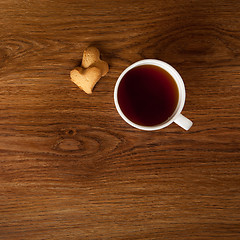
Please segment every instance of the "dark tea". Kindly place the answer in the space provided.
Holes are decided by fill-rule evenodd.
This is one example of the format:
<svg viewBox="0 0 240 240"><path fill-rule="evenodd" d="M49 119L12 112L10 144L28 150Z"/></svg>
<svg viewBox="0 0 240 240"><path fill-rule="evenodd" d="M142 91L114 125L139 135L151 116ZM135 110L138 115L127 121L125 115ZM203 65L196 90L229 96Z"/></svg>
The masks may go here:
<svg viewBox="0 0 240 240"><path fill-rule="evenodd" d="M122 112L126 117L134 123L139 125L148 126L154 126L160 124L164 122L170 118L174 112L177 106L179 97L178 87L175 81L171 75L166 71L158 66L152 65L143 65L131 69L125 74L120 83L118 89L118 102Z"/></svg>

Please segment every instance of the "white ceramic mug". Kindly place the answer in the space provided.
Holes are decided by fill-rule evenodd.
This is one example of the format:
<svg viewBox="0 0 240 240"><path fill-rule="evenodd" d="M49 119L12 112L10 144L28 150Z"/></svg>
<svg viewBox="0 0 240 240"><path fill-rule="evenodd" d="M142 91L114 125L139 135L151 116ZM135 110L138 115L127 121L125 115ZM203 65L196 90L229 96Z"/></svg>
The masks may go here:
<svg viewBox="0 0 240 240"><path fill-rule="evenodd" d="M116 83L114 91L114 102L117 110L120 115L127 123L136 128L149 131L158 130L168 126L169 125L173 122L174 122L184 129L189 130L193 124L192 121L187 118L181 114L181 112L183 108L185 103L185 99L186 95L184 83L180 75L179 74L173 67L166 63L162 61L154 59L144 59L146 60L141 60L131 65L124 70L119 77ZM121 81L125 74L130 70L134 68L143 65L153 65L161 68L168 72L173 78L175 81L177 85L179 94L178 103L176 108L170 118L169 118L164 122L160 124L153 126L145 126L137 124L128 119L123 113L119 105L118 98L118 88Z"/></svg>

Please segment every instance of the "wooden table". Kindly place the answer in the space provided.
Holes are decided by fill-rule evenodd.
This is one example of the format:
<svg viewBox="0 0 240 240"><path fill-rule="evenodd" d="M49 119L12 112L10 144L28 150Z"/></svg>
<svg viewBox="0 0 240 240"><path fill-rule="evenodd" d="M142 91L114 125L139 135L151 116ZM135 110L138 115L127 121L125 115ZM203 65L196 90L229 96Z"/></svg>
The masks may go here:
<svg viewBox="0 0 240 240"><path fill-rule="evenodd" d="M0 236L0 240L37 239L196 239L240 239L240 197L239 110L240 52L240 2L223 0L175 1L126 1L100 1L86 0L46 1L0 0ZM114 86L118 76L131 63L146 58L155 58L168 62L177 69L184 79L187 95L183 113L195 123L188 133L174 124L162 130L151 132L137 130L126 124L115 110L113 99ZM110 64L110 71L96 86L92 95L87 95L69 80L69 72L81 62L82 52L89 44L100 48L102 58Z"/></svg>

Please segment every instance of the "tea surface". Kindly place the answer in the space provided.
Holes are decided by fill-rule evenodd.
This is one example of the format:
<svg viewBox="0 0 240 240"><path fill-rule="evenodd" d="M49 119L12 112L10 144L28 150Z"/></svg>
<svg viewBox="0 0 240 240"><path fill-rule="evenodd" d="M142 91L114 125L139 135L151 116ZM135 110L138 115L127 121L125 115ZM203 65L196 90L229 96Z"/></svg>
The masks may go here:
<svg viewBox="0 0 240 240"><path fill-rule="evenodd" d="M142 65L134 68L127 72L120 82L118 90L118 99L119 105L122 111L127 118L133 122L140 125L147 126L152 126L160 124L166 121L174 112L178 103L179 94L177 85L174 79L168 72L161 68L153 65Z"/></svg>

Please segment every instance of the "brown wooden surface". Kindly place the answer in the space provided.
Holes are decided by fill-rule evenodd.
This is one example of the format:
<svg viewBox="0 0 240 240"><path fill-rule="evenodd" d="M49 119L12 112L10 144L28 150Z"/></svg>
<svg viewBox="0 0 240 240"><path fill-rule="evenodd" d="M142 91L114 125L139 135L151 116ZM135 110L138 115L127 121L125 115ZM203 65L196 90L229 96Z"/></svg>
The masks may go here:
<svg viewBox="0 0 240 240"><path fill-rule="evenodd" d="M240 63L240 1L211 1L207 0L191 1L109 1L78 0L44 1L0 0L0 239L184 239L240 239L240 208L239 99ZM168 62L178 70L185 81L187 97L183 113L195 123L187 133L175 124L157 132L144 132L128 126L116 112L113 100L113 91L117 76L130 64L143 58L156 58ZM110 63L110 72L97 84L93 94L89 97L69 81L69 71L80 63L83 49L91 44L101 49L102 58Z"/></svg>

